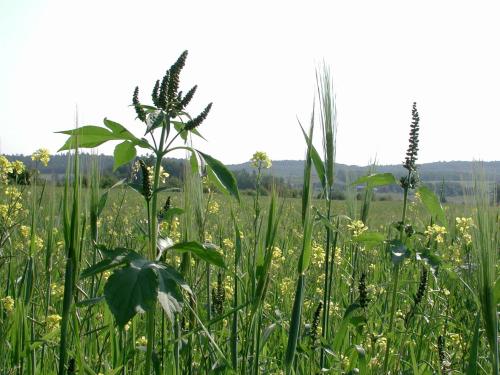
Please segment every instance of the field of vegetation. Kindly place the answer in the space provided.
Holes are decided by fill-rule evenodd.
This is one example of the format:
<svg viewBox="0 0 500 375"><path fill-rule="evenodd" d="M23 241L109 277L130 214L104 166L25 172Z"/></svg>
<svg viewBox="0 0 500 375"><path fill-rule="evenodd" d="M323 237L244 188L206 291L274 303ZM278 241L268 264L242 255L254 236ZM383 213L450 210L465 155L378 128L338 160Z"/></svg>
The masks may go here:
<svg viewBox="0 0 500 375"><path fill-rule="evenodd" d="M185 51L153 88L151 105L141 104L137 87L132 98L138 119L144 123L145 138L137 138L122 125L105 118L103 126L85 126L62 132L69 137L61 149L70 155L64 187L37 180L36 168L30 172L30 183L25 183L26 165L0 157L0 374L439 374L499 374L498 328L500 212L493 199L494 193L481 175L480 165L466 205L442 204L434 192L418 182L419 117L417 107L413 103L408 150L404 158L405 178L373 171L348 185L344 202L333 200L336 130L336 109L328 67L318 68L316 105L307 127L297 126L303 132L305 157L302 187L299 198L283 197L276 188L266 196L260 195L263 172L273 164L263 151L251 156L256 188L254 196L240 194L234 175L218 160L193 146L211 107L211 103L197 116L189 116L186 109L197 88L181 92L178 78L187 58ZM114 154L114 168L130 166L130 176L107 189L101 188L99 158L79 159L80 149L94 148L108 141L118 141ZM172 150L185 149L187 154L180 191L168 188L162 162ZM403 199L384 202L371 200L375 188L397 185ZM49 152L40 148L31 158L39 166L50 164ZM320 183L319 192L310 181L313 170ZM147 150L152 157L137 158L137 149ZM314 148L312 139L322 139L323 150ZM362 200L356 199L358 185L363 185Z"/></svg>

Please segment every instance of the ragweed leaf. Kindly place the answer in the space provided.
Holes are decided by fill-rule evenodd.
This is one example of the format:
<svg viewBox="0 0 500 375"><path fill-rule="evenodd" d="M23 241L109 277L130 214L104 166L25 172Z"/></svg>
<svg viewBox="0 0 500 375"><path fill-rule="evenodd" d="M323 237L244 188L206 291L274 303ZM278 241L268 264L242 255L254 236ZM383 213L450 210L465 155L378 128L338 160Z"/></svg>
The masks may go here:
<svg viewBox="0 0 500 375"><path fill-rule="evenodd" d="M182 286L186 291L191 292L188 286L184 282L181 275L171 267L166 265L162 265L157 268L158 278L158 300L169 319L174 323L174 314L182 312L183 298L178 285Z"/></svg>
<svg viewBox="0 0 500 375"><path fill-rule="evenodd" d="M112 268L129 263L134 260L143 258L139 254L132 250L123 248L118 248L114 250L107 250L101 247L100 249L101 254L106 258L99 262L84 270L80 274L80 279L86 278L103 272Z"/></svg>
<svg viewBox="0 0 500 375"><path fill-rule="evenodd" d="M366 247L371 248L380 244L385 241L385 237L383 234L376 232L363 232L358 236L353 238L353 242L363 243Z"/></svg>
<svg viewBox="0 0 500 375"><path fill-rule="evenodd" d="M374 187L387 185L396 184L396 179L393 174L389 173L381 173L377 174L372 174L367 176L363 176L357 179L352 185L356 185L367 184L368 187L372 188Z"/></svg>
<svg viewBox="0 0 500 375"><path fill-rule="evenodd" d="M163 263L148 261L140 256L131 261L128 266L115 270L106 283L104 290L106 301L119 326L123 326L138 313L146 312L153 307L157 299L171 321L173 321L174 315L182 310L183 300L181 288L187 292L192 293L190 288L184 281L181 275L173 268Z"/></svg>
<svg viewBox="0 0 500 375"><path fill-rule="evenodd" d="M417 192L419 195L422 202L431 215L436 218L438 222L442 225L447 226L446 218L443 209L437 196L430 189L425 186L422 186L418 188Z"/></svg>
<svg viewBox="0 0 500 375"><path fill-rule="evenodd" d="M114 152L114 159L113 172L122 165L126 164L133 160L136 156L136 151L135 147L133 143L129 141L124 141L116 146Z"/></svg>
<svg viewBox="0 0 500 375"><path fill-rule="evenodd" d="M91 148L96 147L108 141L117 139L115 135L107 129L101 127L89 125L90 126L84 126L76 129L65 131L58 132L60 133L70 135L68 139L65 143L58 151L68 150L78 148Z"/></svg>
<svg viewBox="0 0 500 375"><path fill-rule="evenodd" d="M210 167L218 181L230 195L234 196L239 202L240 199L236 180L233 174L219 161L210 156L199 151L197 151L199 155L203 158L209 167Z"/></svg>
<svg viewBox="0 0 500 375"><path fill-rule="evenodd" d="M109 277L104 289L104 294L109 307L115 318L118 325L122 327L134 317L138 313L142 313L148 311L153 308L158 295L158 275L148 265L143 259L140 263L117 270Z"/></svg>
<svg viewBox="0 0 500 375"><path fill-rule="evenodd" d="M211 264L224 268L226 267L222 256L216 249L218 248L215 245L207 243L203 244L193 241L178 243L170 247L169 250L175 250L182 253L186 252L190 252L195 255L199 258Z"/></svg>

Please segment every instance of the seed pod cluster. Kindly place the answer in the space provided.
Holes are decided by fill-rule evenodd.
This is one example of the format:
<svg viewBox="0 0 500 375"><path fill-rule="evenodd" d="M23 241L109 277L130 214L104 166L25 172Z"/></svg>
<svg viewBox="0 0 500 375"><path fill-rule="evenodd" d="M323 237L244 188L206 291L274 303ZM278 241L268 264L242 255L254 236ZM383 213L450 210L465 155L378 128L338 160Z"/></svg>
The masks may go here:
<svg viewBox="0 0 500 375"><path fill-rule="evenodd" d="M416 305L420 304L425 293L427 287L428 273L427 269L423 266L420 279L419 286L417 293L414 297L414 304Z"/></svg>
<svg viewBox="0 0 500 375"><path fill-rule="evenodd" d="M199 126L206 118L212 106L212 103L209 103L205 109L195 118L191 120L190 120L186 123L185 128L187 130L192 130Z"/></svg>
<svg viewBox="0 0 500 375"><path fill-rule="evenodd" d="M180 74L185 64L188 52L184 51L170 68L166 72L162 79L156 81L151 95L154 106L159 110L163 111L168 118L175 118L182 112L191 101L197 89L196 85L193 87L183 96L183 92L179 90L180 78ZM205 120L211 108L212 104L211 102L198 116L187 121L184 129L188 131L196 128ZM142 121L146 123L149 111L146 111L140 103L138 96L140 88L136 87L133 96L133 104L138 118Z"/></svg>
<svg viewBox="0 0 500 375"><path fill-rule="evenodd" d="M143 194L147 202L151 199L153 191L152 192L153 187L151 181L151 174L150 170L147 166L143 160L139 160L140 168L141 168L142 176Z"/></svg>
<svg viewBox="0 0 500 375"><path fill-rule="evenodd" d="M318 332L320 320L321 313L323 305L323 301L320 301L314 313L312 322L311 327L310 335L311 341L311 346L314 347L316 346L316 342L319 332Z"/></svg>
<svg viewBox="0 0 500 375"><path fill-rule="evenodd" d="M139 93L139 89L137 85L136 87L133 94L133 103L137 116L137 118L143 122L147 121L146 120L146 114L139 101L138 97Z"/></svg>
<svg viewBox="0 0 500 375"><path fill-rule="evenodd" d="M223 305L225 301L225 291L222 279L222 274L218 272L217 281L217 286L214 288L212 288L212 313L215 315L222 315L223 313Z"/></svg>
<svg viewBox="0 0 500 375"><path fill-rule="evenodd" d="M416 105L414 101L412 111L412 122L410 128L409 146L406 153L406 157L403 165L409 172L416 171L416 165L418 149L419 137L419 120L420 120Z"/></svg>
<svg viewBox="0 0 500 375"><path fill-rule="evenodd" d="M427 287L428 279L428 272L426 268L422 267L418 290L417 291L413 298L413 304L408 314L406 315L405 320L405 325L407 326L409 322L412 318L414 315L417 308L421 302L425 293Z"/></svg>
<svg viewBox="0 0 500 375"><path fill-rule="evenodd" d="M367 289L366 282L366 273L363 272L360 278L359 285L358 284L359 300L359 305L364 309L368 306L368 302L369 302Z"/></svg>

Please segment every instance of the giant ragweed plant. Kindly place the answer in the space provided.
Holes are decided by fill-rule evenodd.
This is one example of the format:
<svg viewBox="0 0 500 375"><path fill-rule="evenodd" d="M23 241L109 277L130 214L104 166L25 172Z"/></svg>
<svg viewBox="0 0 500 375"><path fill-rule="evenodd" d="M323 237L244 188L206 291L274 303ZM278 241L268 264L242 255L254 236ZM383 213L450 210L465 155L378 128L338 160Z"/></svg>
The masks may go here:
<svg viewBox="0 0 500 375"><path fill-rule="evenodd" d="M162 252L167 250L180 253L189 252L215 266L224 267L223 258L213 245L202 244L197 242L183 242L175 244L160 237L158 232L159 222L166 219L166 213L158 214L158 193L164 189L160 186L163 175L161 166L163 158L173 150L185 150L191 153L191 166L197 172L202 162L208 177L220 189L239 199L236 181L234 177L221 162L206 154L189 146L187 141L190 134L201 135L197 130L209 113L213 103L208 104L202 112L193 118L186 110L196 91L196 85L184 94L180 89L180 75L187 57L186 50L167 71L161 80L157 80L152 91L152 105L145 105L139 100L139 87L133 91L132 103L138 118L145 126L144 137L138 138L124 126L108 119L104 119L104 127L90 125L71 130L60 132L70 136L59 151L81 148L93 148L110 141L119 141L114 150L114 168L132 162L136 157L138 147L154 154L154 165L147 165L141 160L139 164L143 183L130 183L131 187L143 196L147 211L148 236L147 251L143 252L136 249L98 247L102 260L94 264L81 273L80 278L86 278L106 271L113 270L106 282L104 289L105 299L119 326L123 327L138 313L147 312L147 343L145 373L150 374L153 355L155 311L158 301L169 319L173 322L176 314L180 313L183 307L183 292L192 293L182 276L174 267L162 261ZM178 209L174 212L178 214L183 210ZM42 154L39 161L45 161Z"/></svg>

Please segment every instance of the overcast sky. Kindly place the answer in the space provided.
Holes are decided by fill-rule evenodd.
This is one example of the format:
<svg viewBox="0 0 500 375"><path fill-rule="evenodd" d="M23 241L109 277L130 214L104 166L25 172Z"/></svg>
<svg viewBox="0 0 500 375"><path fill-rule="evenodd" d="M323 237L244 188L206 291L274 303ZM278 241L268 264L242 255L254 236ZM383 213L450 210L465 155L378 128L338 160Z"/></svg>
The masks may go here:
<svg viewBox="0 0 500 375"><path fill-rule="evenodd" d="M120 122L141 135L143 131L130 107L132 91L137 84L142 90L142 102L149 102L152 86L185 48L189 50L188 60L181 77L181 86L186 89L198 83L198 92L190 107L192 114L196 114L210 101L215 102L210 116L200 129L209 142L196 141L198 147L227 163L245 162L257 150L267 151L272 159L303 159L306 148L296 119L308 124L315 89L315 69L323 60L331 66L337 99L338 121L337 160L342 163L363 165L375 158L382 164L402 162L407 145L412 102L416 100L421 119L420 162L447 160L500 160L500 115L500 3L496 1L324 1L175 1L64 1L0 0L0 153L29 153L42 146L54 152L64 143L64 137L53 132L74 127L75 105L79 108L80 124L101 124L104 117ZM111 154L113 146L99 150Z"/></svg>

